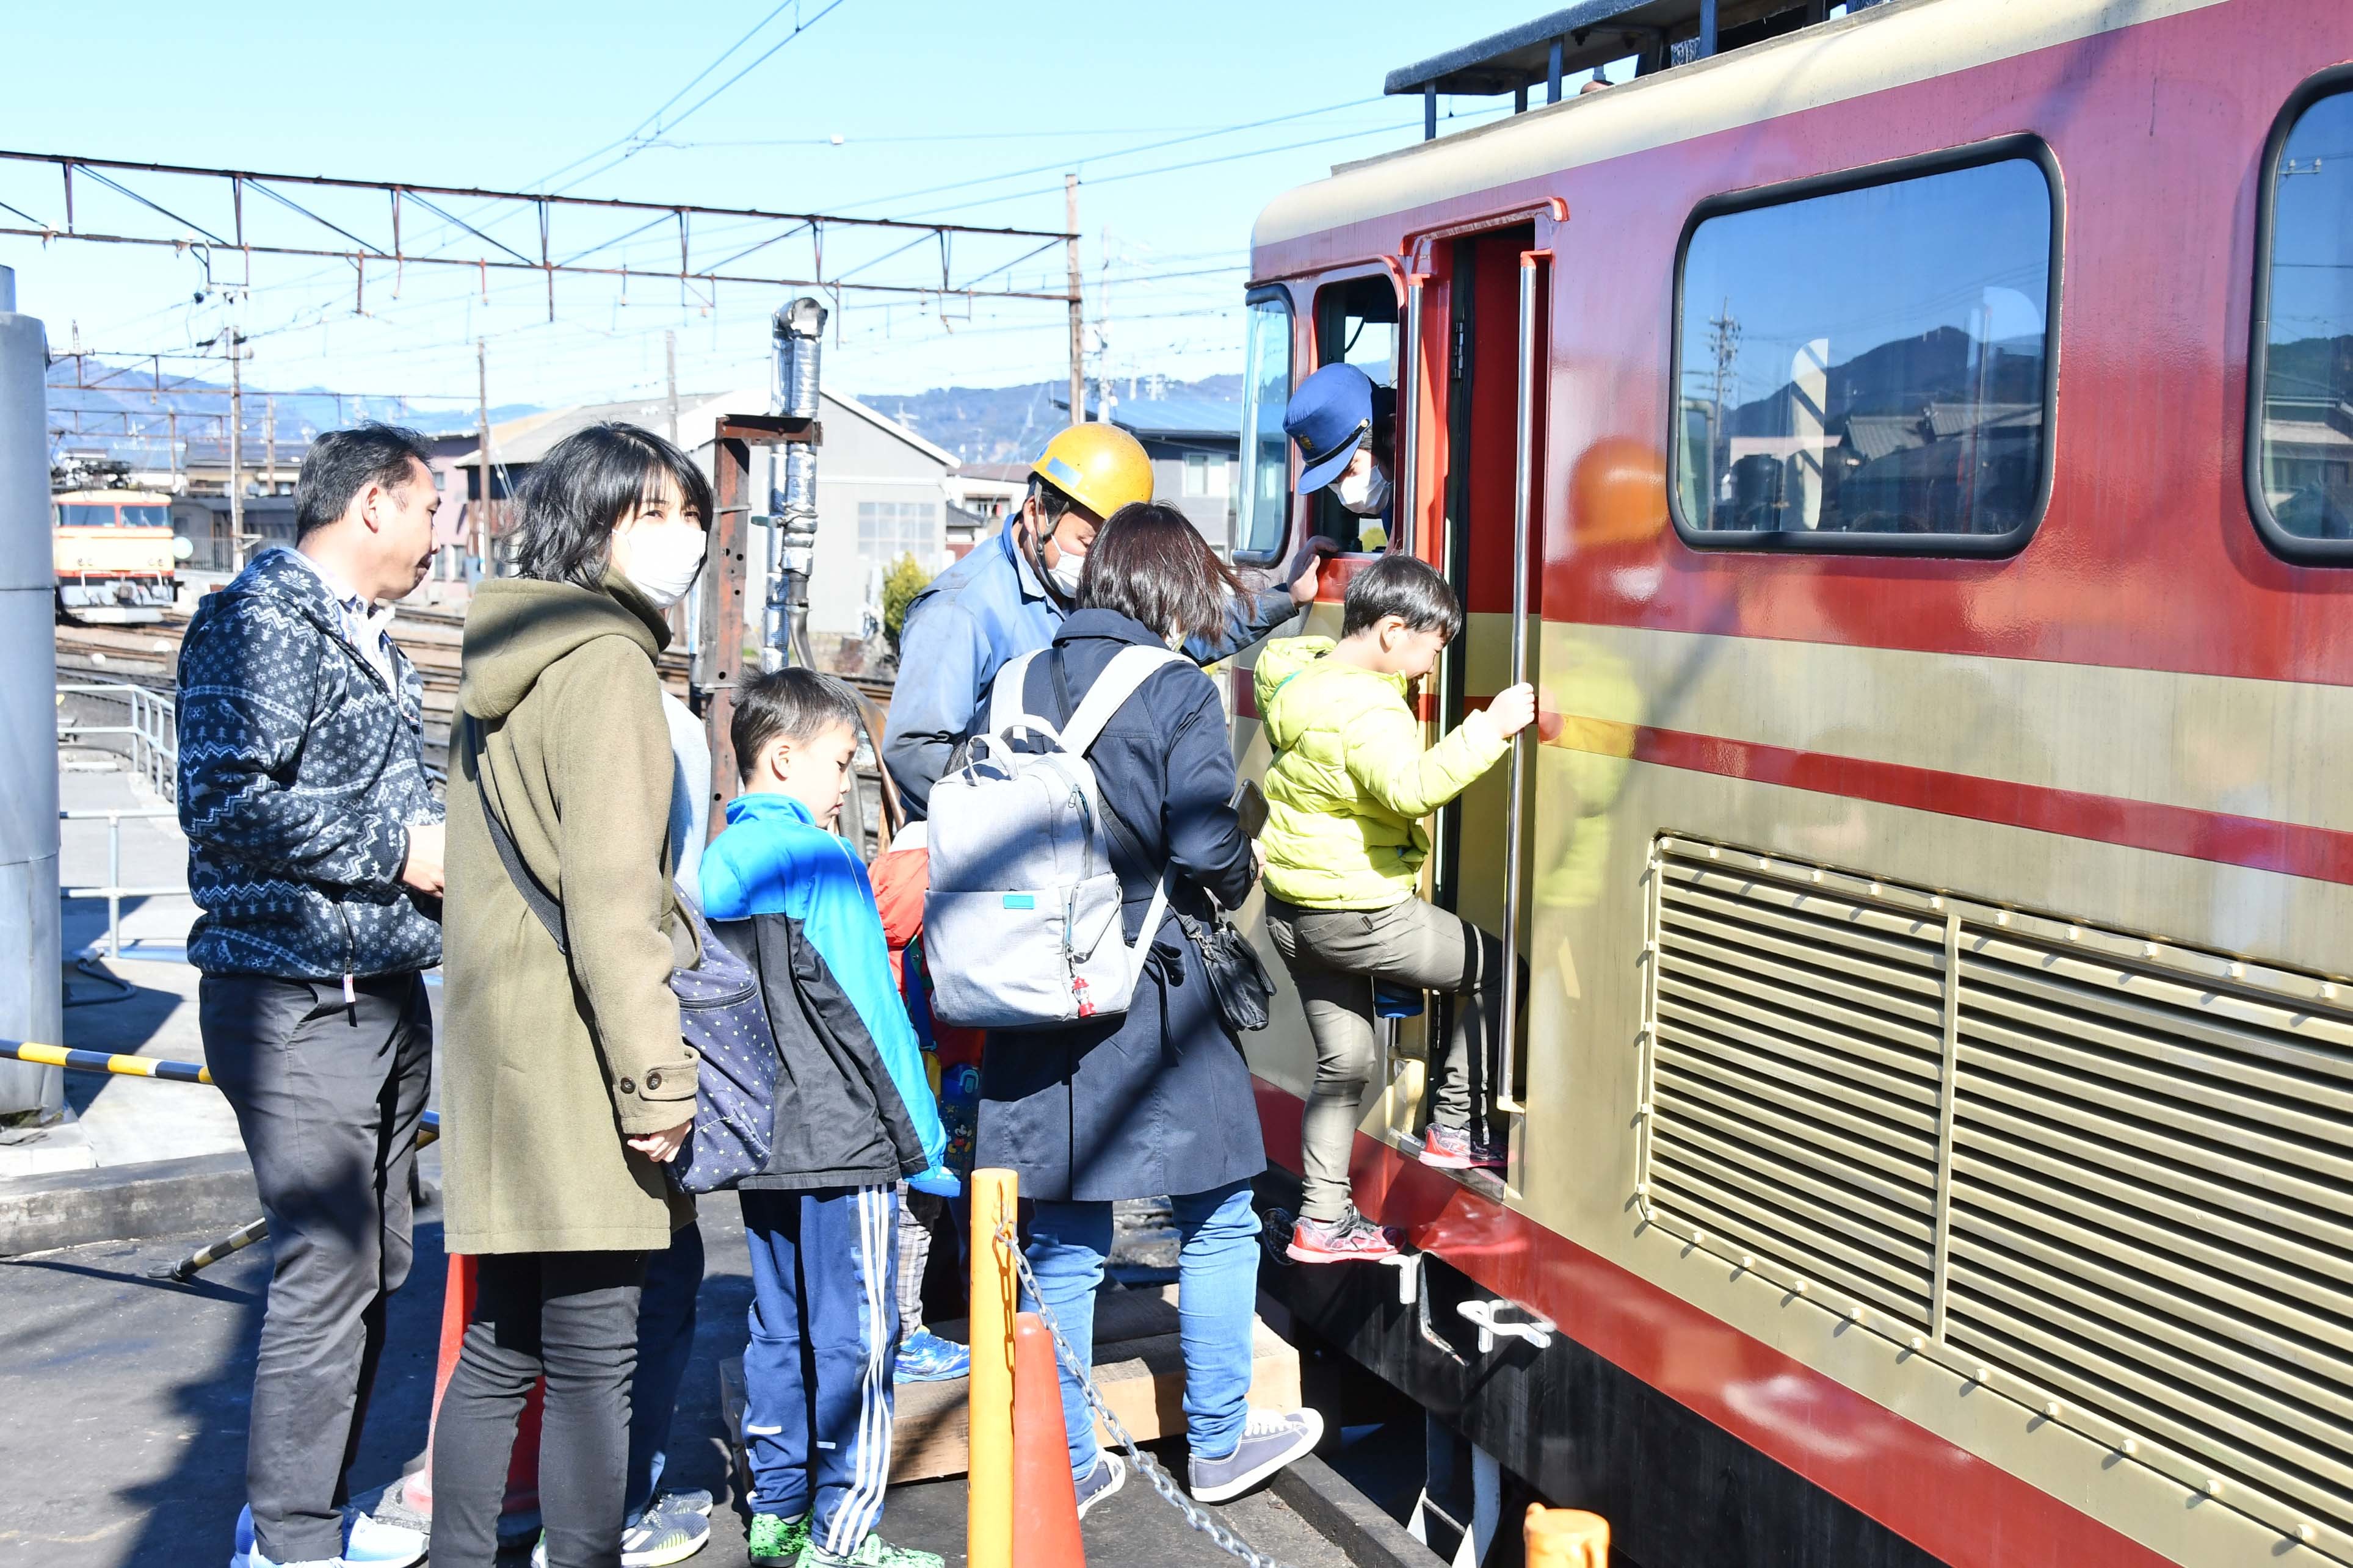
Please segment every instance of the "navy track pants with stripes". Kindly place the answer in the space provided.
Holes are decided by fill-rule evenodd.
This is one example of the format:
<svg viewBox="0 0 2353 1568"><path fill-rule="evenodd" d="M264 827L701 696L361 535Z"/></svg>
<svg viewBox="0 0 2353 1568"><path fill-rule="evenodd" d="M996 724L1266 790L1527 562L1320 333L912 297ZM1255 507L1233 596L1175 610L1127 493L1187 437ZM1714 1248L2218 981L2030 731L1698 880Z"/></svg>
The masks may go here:
<svg viewBox="0 0 2353 1568"><path fill-rule="evenodd" d="M829 1552L847 1556L879 1523L884 1508L892 1451L892 1378L900 1326L895 1290L898 1205L893 1184L793 1192L742 1191L740 1194L754 1287L745 1369L744 1438L753 1473L752 1510L791 1518L810 1510L813 1542Z"/></svg>

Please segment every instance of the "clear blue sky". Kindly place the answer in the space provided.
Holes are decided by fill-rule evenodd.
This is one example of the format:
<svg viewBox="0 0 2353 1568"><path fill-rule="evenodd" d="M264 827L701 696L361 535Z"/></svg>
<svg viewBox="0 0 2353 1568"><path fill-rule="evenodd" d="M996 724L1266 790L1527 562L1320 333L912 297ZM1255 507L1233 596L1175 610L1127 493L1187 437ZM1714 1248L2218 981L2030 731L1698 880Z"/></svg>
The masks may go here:
<svg viewBox="0 0 2353 1568"><path fill-rule="evenodd" d="M1544 0L1465 0L1438 11L1393 0L1314 8L1213 0L1177 5L1059 3L987 6L925 0L798 0L807 30L726 92L616 167L580 163L554 181L585 195L1060 228L1061 169L1080 171L1090 317L1112 317L1100 363L1113 374L1156 371L1187 377L1240 369L1240 289L1252 217L1275 193L1419 136L1419 102L1377 98L1387 70L1538 14ZM427 0L390 8L249 0L228 8L119 2L14 8L0 82L0 148L133 160L524 190L628 133L775 7L775 0L656 6L596 0ZM681 389L719 391L764 380L769 300L739 289L710 310L657 285L561 280L552 325L541 278L491 280L487 306L471 274L411 268L399 286L370 270L366 316L354 314L351 269L338 263L259 261L246 317L255 385L473 396L475 335L489 337L492 402L575 402L659 388L665 329L678 331ZM2 238L0 262L17 268L20 309L46 319L54 344L140 353L186 349L219 330L218 301L192 302L200 264L169 251ZM851 298L826 375L835 388L880 394L1058 376L1067 361L1059 306L983 306L945 328L933 308ZM0 198L40 214L59 205L55 174L0 165ZM792 29L793 6L679 105L681 110ZM1149 152L1131 148L1307 110L1323 112Z"/></svg>

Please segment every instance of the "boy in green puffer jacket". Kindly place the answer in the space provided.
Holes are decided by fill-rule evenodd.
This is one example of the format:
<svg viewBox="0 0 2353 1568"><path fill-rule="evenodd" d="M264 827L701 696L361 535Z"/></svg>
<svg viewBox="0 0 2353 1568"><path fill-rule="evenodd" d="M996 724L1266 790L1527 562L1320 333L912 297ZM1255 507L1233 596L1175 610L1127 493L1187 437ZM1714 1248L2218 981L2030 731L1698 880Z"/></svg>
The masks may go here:
<svg viewBox="0 0 2353 1568"><path fill-rule="evenodd" d="M1490 1061L1507 970L1498 939L1415 896L1430 842L1422 820L1494 765L1535 713L1532 687L1510 687L1427 750L1407 693L1462 626L1462 609L1442 576L1419 559L1390 553L1355 575L1346 589L1343 638L1298 637L1269 643L1254 668L1255 692L1274 758L1266 780L1269 816L1263 838L1269 930L1301 993L1318 1058L1303 1128L1304 1198L1288 1256L1309 1264L1388 1256L1395 1242L1354 1208L1348 1173L1352 1141L1376 1058L1374 982L1460 994L1419 1158L1425 1164L1453 1169L1501 1166L1501 1153L1474 1125L1472 1064Z"/></svg>

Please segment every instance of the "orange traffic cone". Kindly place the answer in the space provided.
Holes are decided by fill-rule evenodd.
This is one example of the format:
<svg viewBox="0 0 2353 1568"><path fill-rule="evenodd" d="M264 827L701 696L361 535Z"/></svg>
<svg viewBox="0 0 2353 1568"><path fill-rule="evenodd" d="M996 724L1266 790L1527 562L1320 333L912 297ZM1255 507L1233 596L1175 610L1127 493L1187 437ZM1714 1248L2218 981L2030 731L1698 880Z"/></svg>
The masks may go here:
<svg viewBox="0 0 2353 1568"><path fill-rule="evenodd" d="M431 1433L438 1425L438 1410L458 1359L478 1295L475 1258L465 1254L449 1257L437 1362L436 1385L428 1433L427 1462L402 1483L405 1506L429 1521L433 1507L431 1450ZM537 1474L544 1387L543 1380L532 1393L521 1415L501 1511L502 1519L521 1520L538 1511Z"/></svg>
<svg viewBox="0 0 2353 1568"><path fill-rule="evenodd" d="M1021 1568L1083 1568L1085 1557L1071 1465L1054 1351L1042 1320L1033 1312L1020 1312L1016 1321L1014 1366L1014 1540L1020 1543Z"/></svg>
<svg viewBox="0 0 2353 1568"><path fill-rule="evenodd" d="M1530 1504L1524 1524L1526 1568L1608 1568L1610 1534L1607 1521L1595 1513Z"/></svg>

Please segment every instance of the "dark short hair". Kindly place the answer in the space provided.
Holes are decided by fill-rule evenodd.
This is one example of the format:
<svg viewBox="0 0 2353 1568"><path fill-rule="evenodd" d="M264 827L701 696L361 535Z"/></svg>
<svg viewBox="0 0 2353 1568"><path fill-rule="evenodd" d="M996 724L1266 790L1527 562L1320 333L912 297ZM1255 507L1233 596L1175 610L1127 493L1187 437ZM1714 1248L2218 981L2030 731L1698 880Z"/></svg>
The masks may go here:
<svg viewBox="0 0 2353 1568"><path fill-rule="evenodd" d="M600 587L609 557L612 531L648 496L659 476L667 473L677 484L685 509L709 525L714 509L710 481L680 447L649 431L626 423L606 422L578 430L557 444L533 468L517 490L518 516L512 550L517 574L526 578L566 582L592 589Z"/></svg>
<svg viewBox="0 0 2353 1568"><path fill-rule="evenodd" d="M1041 476L1032 474L1029 479L1029 495L1037 500L1049 532L1057 526L1061 519L1078 504L1072 498Z"/></svg>
<svg viewBox="0 0 2353 1568"><path fill-rule="evenodd" d="M1109 609L1126 616L1160 634L1175 629L1180 637L1217 636L1228 625L1232 599L1241 589L1233 569L1219 559L1183 511L1160 502L1132 502L1119 508L1104 522L1086 553L1076 600L1080 608Z"/></svg>
<svg viewBox="0 0 2353 1568"><path fill-rule="evenodd" d="M751 779L759 754L777 739L803 743L837 725L847 725L855 734L862 722L859 698L846 683L834 677L801 667L790 667L746 678L737 688L729 731L741 779Z"/></svg>
<svg viewBox="0 0 2353 1568"><path fill-rule="evenodd" d="M1398 616L1410 630L1440 631L1449 641L1461 630L1463 616L1459 600L1441 574L1419 559L1408 554L1388 552L1355 574L1348 582L1345 597L1343 636L1354 636L1390 616Z"/></svg>
<svg viewBox="0 0 2353 1568"><path fill-rule="evenodd" d="M430 473L432 454L425 437L412 429L378 423L367 423L352 428L328 432L314 438L300 468L295 496L295 518L298 540L343 519L358 495L372 483L393 490L417 479L414 465L423 465Z"/></svg>

